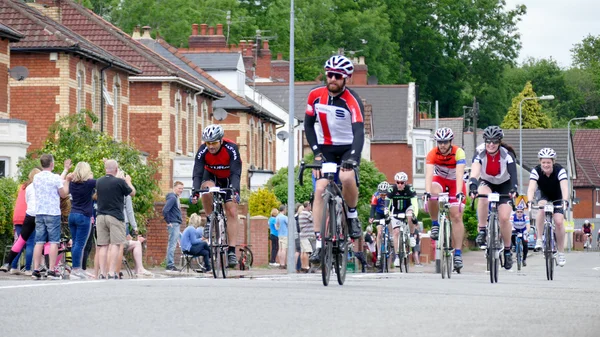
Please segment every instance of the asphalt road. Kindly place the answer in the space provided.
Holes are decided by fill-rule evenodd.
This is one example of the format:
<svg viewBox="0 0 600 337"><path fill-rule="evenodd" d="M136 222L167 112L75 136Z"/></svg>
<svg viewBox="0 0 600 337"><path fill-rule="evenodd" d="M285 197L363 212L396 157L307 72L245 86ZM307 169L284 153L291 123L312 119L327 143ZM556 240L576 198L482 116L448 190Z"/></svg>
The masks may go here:
<svg viewBox="0 0 600 337"><path fill-rule="evenodd" d="M538 254L530 257L523 271L501 271L498 284L490 284L481 251L466 254L464 272L445 281L425 267L408 274L349 274L345 286L338 286L333 275L329 287L323 287L319 274L275 274L265 271L248 275L253 277L226 280L201 277L159 277L150 279L96 281L39 281L4 279L0 281L0 316L4 322L0 336L38 336L46 334L93 336L397 336L600 336L600 252L567 254L567 266L556 269L554 281L547 281L542 256Z"/></svg>

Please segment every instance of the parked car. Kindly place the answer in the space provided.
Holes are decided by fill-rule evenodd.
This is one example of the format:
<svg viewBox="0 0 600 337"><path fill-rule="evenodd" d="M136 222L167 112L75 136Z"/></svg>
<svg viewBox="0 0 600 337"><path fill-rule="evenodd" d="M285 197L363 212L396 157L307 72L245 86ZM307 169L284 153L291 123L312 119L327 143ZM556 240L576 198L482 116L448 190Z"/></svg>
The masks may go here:
<svg viewBox="0 0 600 337"><path fill-rule="evenodd" d="M529 249L532 250L536 247L535 246L537 238L537 231L535 227L536 226L531 226L529 232L528 238L528 242L527 244Z"/></svg>

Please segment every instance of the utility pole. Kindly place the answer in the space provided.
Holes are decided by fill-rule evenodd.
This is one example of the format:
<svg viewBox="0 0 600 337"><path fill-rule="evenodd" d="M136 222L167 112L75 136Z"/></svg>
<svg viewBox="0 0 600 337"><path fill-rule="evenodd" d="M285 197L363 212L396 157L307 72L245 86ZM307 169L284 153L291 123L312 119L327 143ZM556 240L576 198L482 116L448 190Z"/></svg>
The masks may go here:
<svg viewBox="0 0 600 337"><path fill-rule="evenodd" d="M473 102L472 116L473 120L473 145L474 153L478 145L477 142L477 124L479 113L479 104L476 99L476 97L474 97Z"/></svg>

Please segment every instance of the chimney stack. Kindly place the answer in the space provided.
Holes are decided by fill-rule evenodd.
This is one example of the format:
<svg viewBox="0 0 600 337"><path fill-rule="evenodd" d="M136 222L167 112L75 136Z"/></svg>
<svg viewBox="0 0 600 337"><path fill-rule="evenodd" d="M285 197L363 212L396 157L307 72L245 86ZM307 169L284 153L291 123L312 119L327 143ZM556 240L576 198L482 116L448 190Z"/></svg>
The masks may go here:
<svg viewBox="0 0 600 337"><path fill-rule="evenodd" d="M271 52L269 48L269 44L267 40L262 40L262 47L259 51L258 55L258 59L255 61L256 65L256 76L263 78L271 78Z"/></svg>
<svg viewBox="0 0 600 337"><path fill-rule="evenodd" d="M151 34L150 36L151 27L149 26L144 26L143 28L142 26L143 33L141 37L141 39L152 39Z"/></svg>
<svg viewBox="0 0 600 337"><path fill-rule="evenodd" d="M217 33L221 33L215 35L215 27L208 26L207 24L200 24L200 35L197 34L197 24L192 24L192 35L188 38L189 49L204 49L229 51L224 35L223 37L222 33L222 25L217 25ZM207 32L207 27L208 29L208 35Z"/></svg>
<svg viewBox="0 0 600 337"><path fill-rule="evenodd" d="M358 85L367 85L368 72L368 68L365 62L364 56L357 57L352 60L354 67L354 71L352 76L350 79L349 84Z"/></svg>
<svg viewBox="0 0 600 337"><path fill-rule="evenodd" d="M141 38L140 31L140 27L139 25L135 27L134 28L131 38L132 36L132 39L137 40Z"/></svg>
<svg viewBox="0 0 600 337"><path fill-rule="evenodd" d="M283 83L289 83L289 76L290 78L289 69L289 61L282 59L282 53L278 53L276 60L271 61L271 78L276 81Z"/></svg>

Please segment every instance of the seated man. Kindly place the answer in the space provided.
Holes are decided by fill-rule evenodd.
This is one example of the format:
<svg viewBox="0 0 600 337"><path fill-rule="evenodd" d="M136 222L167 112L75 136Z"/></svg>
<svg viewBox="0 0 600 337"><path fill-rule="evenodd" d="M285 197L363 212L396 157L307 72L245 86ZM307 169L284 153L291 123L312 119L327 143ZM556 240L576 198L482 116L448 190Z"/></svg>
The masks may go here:
<svg viewBox="0 0 600 337"><path fill-rule="evenodd" d="M584 248L591 248L592 244L592 228L591 224L589 220L585 220L584 224L583 224L582 228L584 235L585 242L584 244Z"/></svg>
<svg viewBox="0 0 600 337"><path fill-rule="evenodd" d="M202 256L204 261L205 271L210 273L211 269L210 258L209 259L210 250L208 244L204 239L203 231L198 230L199 224L200 226L200 221L194 221L192 216L186 229L182 233L180 245L183 253L194 256L195 257Z"/></svg>
<svg viewBox="0 0 600 337"><path fill-rule="evenodd" d="M145 240L145 238L141 236L137 236L137 240L133 240L132 236L128 234L126 237L127 241L124 245L124 253L128 252L132 252L133 260L134 258L135 267L133 271L138 277L141 276L151 277L154 276L151 272L145 269L142 262L142 244Z"/></svg>

